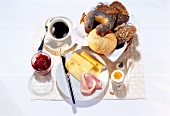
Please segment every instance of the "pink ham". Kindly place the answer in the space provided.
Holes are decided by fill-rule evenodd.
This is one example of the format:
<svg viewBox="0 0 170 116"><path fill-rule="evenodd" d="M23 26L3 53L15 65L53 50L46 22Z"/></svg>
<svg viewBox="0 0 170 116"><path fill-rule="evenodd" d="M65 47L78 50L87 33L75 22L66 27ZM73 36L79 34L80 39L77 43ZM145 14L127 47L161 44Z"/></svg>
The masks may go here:
<svg viewBox="0 0 170 116"><path fill-rule="evenodd" d="M80 83L80 91L84 94L90 95L95 89L101 89L102 88L102 84L100 80L95 76L92 74L88 73L84 73L81 78Z"/></svg>

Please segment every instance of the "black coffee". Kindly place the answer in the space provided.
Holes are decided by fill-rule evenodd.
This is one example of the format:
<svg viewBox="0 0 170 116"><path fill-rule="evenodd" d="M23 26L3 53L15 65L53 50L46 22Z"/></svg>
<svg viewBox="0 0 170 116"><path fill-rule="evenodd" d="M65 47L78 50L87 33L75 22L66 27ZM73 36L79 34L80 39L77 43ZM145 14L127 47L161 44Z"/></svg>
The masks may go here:
<svg viewBox="0 0 170 116"><path fill-rule="evenodd" d="M53 24L52 29L52 34L55 38L60 39L66 36L67 36L67 35L69 31L69 29L67 25L63 22L57 22Z"/></svg>

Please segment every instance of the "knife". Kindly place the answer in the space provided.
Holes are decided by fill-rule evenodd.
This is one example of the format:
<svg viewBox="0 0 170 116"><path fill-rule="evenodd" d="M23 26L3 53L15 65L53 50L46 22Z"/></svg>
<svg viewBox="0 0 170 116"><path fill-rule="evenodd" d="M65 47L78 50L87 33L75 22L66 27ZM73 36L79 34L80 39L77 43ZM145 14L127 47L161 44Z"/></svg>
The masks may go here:
<svg viewBox="0 0 170 116"><path fill-rule="evenodd" d="M65 66L66 58L64 53L60 47L60 53L62 61L63 68L65 72L66 82L67 80L69 90L73 104L76 104L76 100L75 95L73 89L73 88L70 77L69 78L70 74L68 70L67 70Z"/></svg>

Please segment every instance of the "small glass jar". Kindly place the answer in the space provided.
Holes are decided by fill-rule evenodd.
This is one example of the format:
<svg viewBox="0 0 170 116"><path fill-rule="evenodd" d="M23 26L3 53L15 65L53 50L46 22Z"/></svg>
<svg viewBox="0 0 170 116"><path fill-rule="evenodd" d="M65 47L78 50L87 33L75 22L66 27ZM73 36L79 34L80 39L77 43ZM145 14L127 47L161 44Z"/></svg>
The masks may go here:
<svg viewBox="0 0 170 116"><path fill-rule="evenodd" d="M48 74L51 70L52 68L52 60L49 54L48 54L44 52L39 52L35 54L34 54L31 60L31 64L35 72L36 73L43 76L44 75Z"/></svg>

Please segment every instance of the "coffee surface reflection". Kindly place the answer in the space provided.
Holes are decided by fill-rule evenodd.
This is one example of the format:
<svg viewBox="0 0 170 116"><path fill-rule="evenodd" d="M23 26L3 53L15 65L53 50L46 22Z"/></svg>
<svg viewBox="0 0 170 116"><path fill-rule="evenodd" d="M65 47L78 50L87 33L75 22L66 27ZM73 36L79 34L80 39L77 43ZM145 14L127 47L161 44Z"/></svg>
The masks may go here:
<svg viewBox="0 0 170 116"><path fill-rule="evenodd" d="M52 35L55 37L53 38L60 39L66 37L69 31L69 29L68 25L63 22L57 22L53 24L52 29Z"/></svg>

